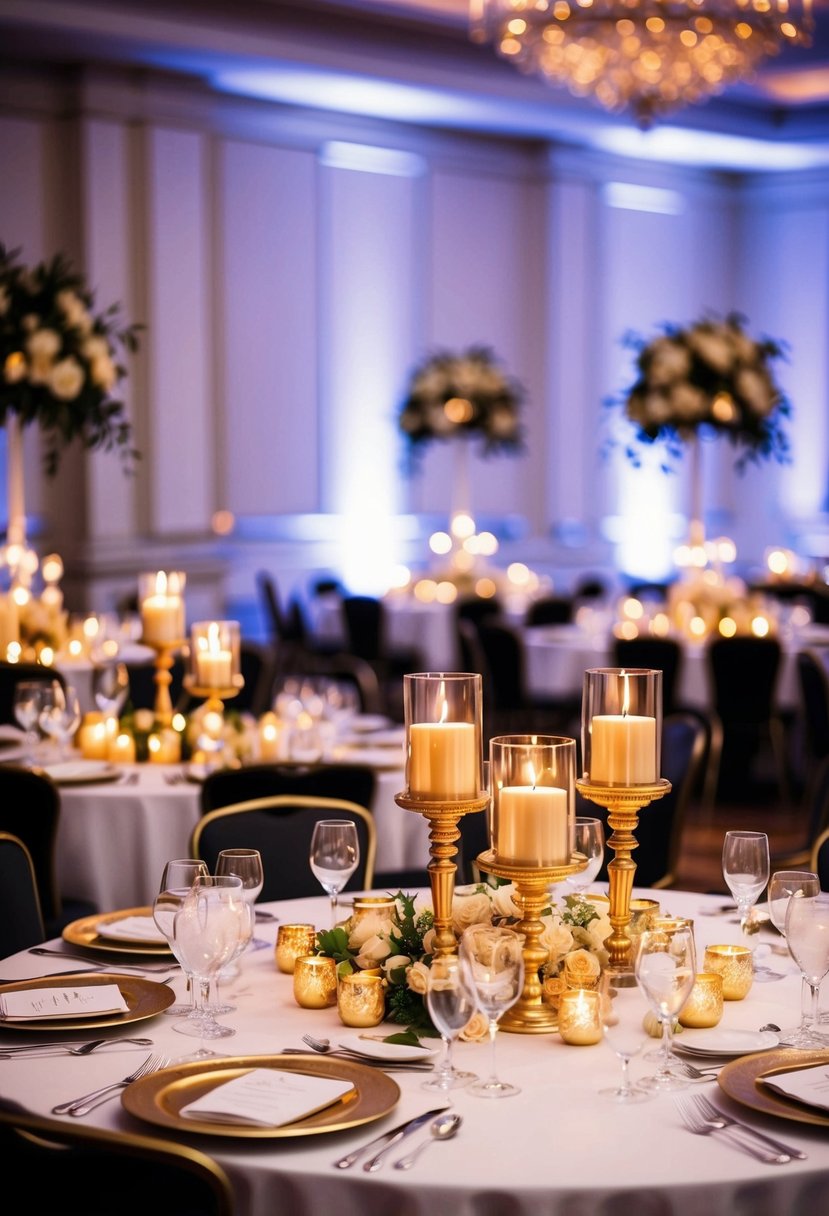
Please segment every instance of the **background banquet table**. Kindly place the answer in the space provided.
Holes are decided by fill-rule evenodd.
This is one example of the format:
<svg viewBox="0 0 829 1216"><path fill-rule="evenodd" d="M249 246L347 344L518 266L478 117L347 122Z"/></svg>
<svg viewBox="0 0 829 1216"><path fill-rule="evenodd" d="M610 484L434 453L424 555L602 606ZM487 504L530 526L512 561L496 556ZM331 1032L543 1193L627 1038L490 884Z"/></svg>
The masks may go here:
<svg viewBox="0 0 829 1216"><path fill-rule="evenodd" d="M462 1090L452 1091L451 1104L463 1117L462 1129L452 1142L433 1146L410 1172L393 1169L396 1151L378 1173L334 1169L333 1161L382 1132L440 1103L421 1089L422 1074L391 1073L401 1092L396 1107L374 1123L336 1133L249 1141L163 1130L216 1156L230 1174L236 1191L238 1216L273 1216L273 1212L324 1213L353 1216L604 1216L613 1211L634 1211L640 1216L729 1216L741 1212L771 1216L821 1212L829 1182L829 1141L825 1127L772 1118L731 1101L713 1081L692 1087L748 1121L808 1153L808 1159L778 1166L758 1163L717 1137L694 1137L682 1128L673 1097L666 1094L625 1110L596 1092L618 1079L619 1062L606 1045L566 1047L557 1035L498 1034L498 1071L523 1090L517 1097L499 1101L480 1100ZM276 970L271 949L259 949L243 955L241 977L226 991L238 1010L225 1018L238 1032L218 1047L227 1054L276 1053L286 1047L299 1047L305 1031L336 1041L343 1032L335 1010L301 1010L293 1000L291 979ZM2 1093L42 1115L53 1105L126 1074L142 1057L124 1047L85 1057L19 1058L0 1062ZM721 1027L755 1030L768 1021L788 1025L799 1013L800 979L786 959L775 955L774 964L788 969L783 981L755 985L744 1002L727 1002ZM707 942L737 942L740 933L732 915L715 915L722 898L679 892L656 892L664 910L693 917L699 957ZM163 1014L111 1034L148 1034L156 1050L174 1059L194 1049L196 1043L174 1032L174 1019ZM285 921L310 921L322 928L328 924L328 901L323 898L266 905ZM85 1117L92 1124L135 1131L155 1129L128 1113L116 1098ZM459 1043L455 1063L480 1074L488 1072L489 1050L487 1043ZM44 974L44 959L24 953L2 961L1 975L20 977ZM0 1043L32 1041L38 1036L0 1029ZM634 1080L654 1067L640 1056L631 1063ZM277 925L260 923L256 935L273 941ZM183 996L183 981L174 981L177 996Z"/></svg>

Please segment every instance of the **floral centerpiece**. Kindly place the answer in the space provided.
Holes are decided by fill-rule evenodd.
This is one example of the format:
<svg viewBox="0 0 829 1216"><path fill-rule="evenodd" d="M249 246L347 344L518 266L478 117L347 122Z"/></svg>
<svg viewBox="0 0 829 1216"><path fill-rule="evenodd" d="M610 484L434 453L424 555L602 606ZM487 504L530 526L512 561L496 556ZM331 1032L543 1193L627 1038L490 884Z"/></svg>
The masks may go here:
<svg viewBox="0 0 829 1216"><path fill-rule="evenodd" d="M418 1035L435 1035L425 1003L434 940L433 911L429 906L418 906L417 897L400 891L390 897L391 907L368 911L316 936L319 952L335 959L341 972L381 967L386 983L386 1020L404 1026L406 1031L388 1037L399 1042L414 1042ZM560 992L569 987L594 987L608 956L603 943L611 932L607 903L567 895L560 904L553 903L542 913L543 932L540 940L549 955L541 970L545 997L555 1008ZM508 883L493 886L483 883L454 889L451 926L458 937L471 925L483 923L514 925L521 915L513 899L515 885ZM488 1021L482 1016L475 1016L460 1035L466 1040L486 1038Z"/></svg>
<svg viewBox="0 0 829 1216"><path fill-rule="evenodd" d="M789 445L783 422L791 413L791 405L775 380L772 363L787 354L782 342L770 338L754 339L746 331L743 317L731 312L723 321L707 317L687 327L665 324L661 335L649 341L636 334L627 334L624 344L636 351L637 380L621 397L612 399L606 404L623 407L624 415L633 426L636 443L627 445L626 452L634 464L641 464L641 445L662 444L670 460L679 457L683 446L699 434L724 435L740 451L735 465L741 472L748 463L772 458L785 463L789 458Z"/></svg>
<svg viewBox="0 0 829 1216"><path fill-rule="evenodd" d="M112 394L127 372L121 361L122 351L137 351L139 326L122 324L117 303L96 315L94 295L63 254L28 269L19 262L20 250L8 250L0 244L0 424L6 426L12 415L25 427L36 422L46 439L45 468L49 475L56 473L63 448L76 439L87 448L119 449L128 465L139 456L131 442L131 427L124 415L123 402L114 399Z"/></svg>
<svg viewBox="0 0 829 1216"><path fill-rule="evenodd" d="M485 454L521 450L523 439L519 413L524 395L521 385L501 369L489 347L474 346L459 355L442 352L429 358L414 370L399 415L399 426L407 440L409 455L413 462L429 442L466 436L481 437Z"/></svg>

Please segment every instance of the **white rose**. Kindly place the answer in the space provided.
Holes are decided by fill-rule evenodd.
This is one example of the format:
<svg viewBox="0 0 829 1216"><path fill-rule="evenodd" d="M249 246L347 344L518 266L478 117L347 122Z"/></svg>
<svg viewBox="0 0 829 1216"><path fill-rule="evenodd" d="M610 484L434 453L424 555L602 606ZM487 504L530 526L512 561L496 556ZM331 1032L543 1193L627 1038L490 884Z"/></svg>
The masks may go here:
<svg viewBox="0 0 829 1216"><path fill-rule="evenodd" d="M388 939L383 933L378 933L371 936L364 941L357 957L357 964L361 969L372 966L388 958L391 947Z"/></svg>
<svg viewBox="0 0 829 1216"><path fill-rule="evenodd" d="M407 973L407 984L410 990L419 995L425 995L428 990L430 972L428 966L421 961L417 961L412 964Z"/></svg>
<svg viewBox="0 0 829 1216"><path fill-rule="evenodd" d="M515 889L514 883L509 883L491 889L490 896L493 914L504 917L515 917L521 915L521 911L513 900Z"/></svg>
<svg viewBox="0 0 829 1216"><path fill-rule="evenodd" d="M545 915L541 918L543 927L539 942L540 946L547 951L550 962L555 963L572 948L573 936L570 926L564 923L557 914Z"/></svg>
<svg viewBox="0 0 829 1216"><path fill-rule="evenodd" d="M390 931L391 923L389 916L378 912L368 912L361 914L350 931L348 941L349 948L354 951L359 951L366 941L377 935L387 936Z"/></svg>
<svg viewBox="0 0 829 1216"><path fill-rule="evenodd" d="M400 954L386 957L382 963L383 973L389 980L393 971L409 967L412 961L409 956Z"/></svg>
<svg viewBox="0 0 829 1216"><path fill-rule="evenodd" d="M481 1011L476 1011L460 1032L459 1037L460 1040L470 1042L479 1042L486 1039L489 1033L489 1023L487 1018Z"/></svg>
<svg viewBox="0 0 829 1216"><path fill-rule="evenodd" d="M768 377L763 371L746 367L738 373L735 381L737 390L746 401L754 414L761 417L770 413L774 405L775 399L774 391Z"/></svg>
<svg viewBox="0 0 829 1216"><path fill-rule="evenodd" d="M33 358L53 359L60 352L61 342L59 334L54 330L43 328L34 331L26 341L26 349Z"/></svg>
<svg viewBox="0 0 829 1216"><path fill-rule="evenodd" d="M434 927L431 927L423 936L422 943L423 953L430 955L434 953L434 946L436 935L436 931Z"/></svg>
<svg viewBox="0 0 829 1216"><path fill-rule="evenodd" d="M698 421L708 416L708 398L703 391L689 384L677 384L671 391L669 399L670 403L670 412L674 419L680 423L686 423Z"/></svg>
<svg viewBox="0 0 829 1216"><path fill-rule="evenodd" d="M508 406L499 406L491 411L489 418L489 429L492 435L501 439L513 438L517 433L517 420L513 411Z"/></svg>
<svg viewBox="0 0 829 1216"><path fill-rule="evenodd" d="M728 328L721 326L704 327L689 331L688 338L689 346L712 368L721 374L727 374L732 370L734 361L734 349Z"/></svg>
<svg viewBox="0 0 829 1216"><path fill-rule="evenodd" d="M651 358L648 369L648 381L655 386L664 386L687 377L690 370L690 354L686 346L666 337L655 342L651 349Z"/></svg>
<svg viewBox="0 0 829 1216"><path fill-rule="evenodd" d="M453 899L452 908L452 927L456 934L461 934L470 924L487 923L491 920L491 904L488 895L484 893L478 893L459 896L456 891Z"/></svg>
<svg viewBox="0 0 829 1216"><path fill-rule="evenodd" d="M49 377L49 385L54 395L62 400L70 401L76 398L83 387L85 376L82 368L75 358L69 357L58 362L53 368Z"/></svg>

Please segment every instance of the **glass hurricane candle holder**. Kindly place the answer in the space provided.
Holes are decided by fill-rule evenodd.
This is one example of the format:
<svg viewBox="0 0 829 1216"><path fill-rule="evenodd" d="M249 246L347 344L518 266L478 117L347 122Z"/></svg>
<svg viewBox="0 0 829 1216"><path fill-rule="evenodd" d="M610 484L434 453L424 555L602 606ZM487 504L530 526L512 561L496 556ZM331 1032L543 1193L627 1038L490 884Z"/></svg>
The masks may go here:
<svg viewBox="0 0 829 1216"><path fill-rule="evenodd" d="M243 686L240 662L240 627L238 621L224 620L220 621L200 621L192 624L190 635L189 669L185 677L185 685L193 694L204 697L220 706L222 701L237 695Z"/></svg>
<svg viewBox="0 0 829 1216"><path fill-rule="evenodd" d="M180 646L186 637L185 628L184 593L187 575L178 571L169 572L159 571L152 573L141 573L138 577L138 599L142 628L142 641L153 648Z"/></svg>
<svg viewBox="0 0 829 1216"><path fill-rule="evenodd" d="M572 738L537 735L498 736L490 741L491 821L491 838L494 857L500 863L522 866L556 867L569 864L574 845L574 822L576 743Z"/></svg>

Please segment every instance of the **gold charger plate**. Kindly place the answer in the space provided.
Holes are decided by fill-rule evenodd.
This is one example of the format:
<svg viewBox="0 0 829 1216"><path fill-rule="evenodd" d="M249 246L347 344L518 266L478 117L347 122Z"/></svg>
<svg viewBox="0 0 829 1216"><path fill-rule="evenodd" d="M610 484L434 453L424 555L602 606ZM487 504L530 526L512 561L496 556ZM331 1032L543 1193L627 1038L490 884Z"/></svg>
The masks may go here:
<svg viewBox="0 0 829 1216"><path fill-rule="evenodd" d="M187 1062L158 1071L132 1083L122 1092L122 1104L128 1112L150 1123L180 1131L238 1138L270 1139L313 1135L347 1129L379 1119L393 1109L399 1100L400 1090L396 1082L379 1069L343 1059L323 1059L316 1055L248 1055ZM352 1082L356 1089L337 1102L300 1120L276 1127L249 1126L201 1120L181 1115L181 1109L215 1088L255 1068L269 1068Z"/></svg>
<svg viewBox="0 0 829 1216"><path fill-rule="evenodd" d="M760 1077L822 1064L829 1065L829 1051L805 1051L788 1048L780 1048L742 1057L726 1064L717 1076L718 1084L729 1097L753 1110L791 1120L820 1126L829 1127L829 1113L796 1102L762 1084Z"/></svg>
<svg viewBox="0 0 829 1216"><path fill-rule="evenodd" d="M93 950L105 951L109 953L156 955L163 957L172 957L172 952L167 944L147 943L110 938L99 934L97 925L113 923L131 916L152 916L152 907L143 906L104 914L98 913L81 918L64 927L62 937L67 943Z"/></svg>
<svg viewBox="0 0 829 1216"><path fill-rule="evenodd" d="M0 986L0 993L41 988L58 988L70 985L74 988L116 983L129 1009L124 1013L82 1018L28 1019L3 1019L0 1023L1 1030L20 1030L30 1033L52 1030L67 1031L117 1026L146 1019L162 1012L174 1002L175 994L169 986L143 978L114 973L88 974L65 973L59 976L43 977Z"/></svg>

